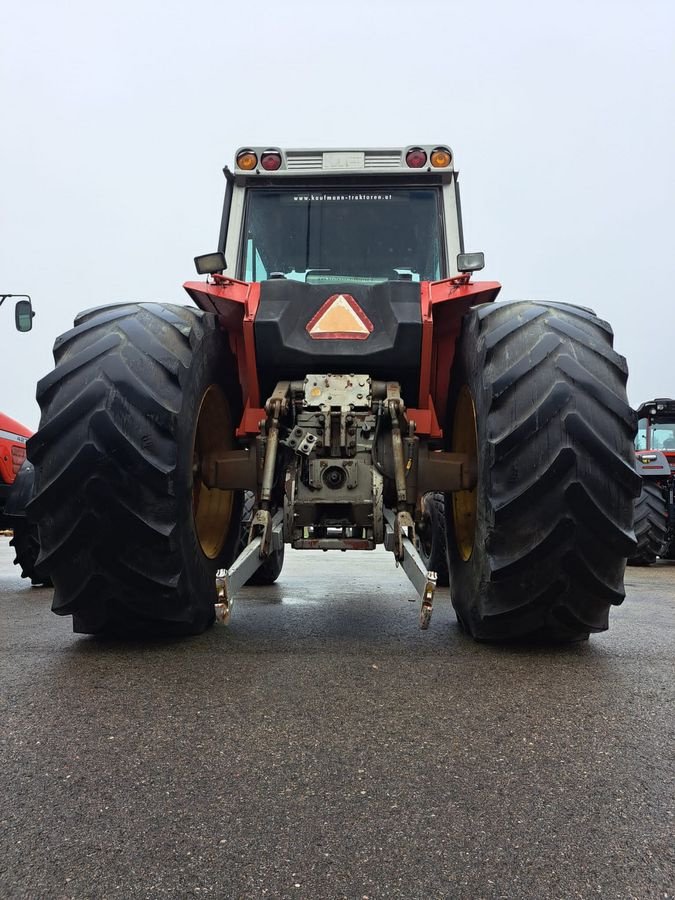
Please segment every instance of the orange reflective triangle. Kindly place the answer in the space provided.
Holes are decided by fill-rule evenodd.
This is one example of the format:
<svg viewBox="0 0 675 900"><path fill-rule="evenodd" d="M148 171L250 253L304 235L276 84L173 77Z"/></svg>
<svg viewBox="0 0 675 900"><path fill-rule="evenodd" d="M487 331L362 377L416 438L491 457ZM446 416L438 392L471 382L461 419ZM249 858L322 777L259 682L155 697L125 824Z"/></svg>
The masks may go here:
<svg viewBox="0 0 675 900"><path fill-rule="evenodd" d="M367 339L373 329L372 323L353 297L347 294L334 294L327 300L307 324L306 329L312 339L349 339L362 340Z"/></svg>

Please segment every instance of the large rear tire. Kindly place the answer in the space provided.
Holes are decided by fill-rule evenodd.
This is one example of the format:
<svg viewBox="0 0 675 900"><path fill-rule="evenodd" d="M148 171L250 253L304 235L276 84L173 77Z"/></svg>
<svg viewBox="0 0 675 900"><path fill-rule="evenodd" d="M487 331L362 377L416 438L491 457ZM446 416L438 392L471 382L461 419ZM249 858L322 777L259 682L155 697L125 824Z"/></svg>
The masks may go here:
<svg viewBox="0 0 675 900"><path fill-rule="evenodd" d="M625 360L612 349L612 328L588 310L562 304L519 302L478 307L465 317L455 359L447 423L448 447L476 458L478 477L476 489L448 495L446 504L452 601L461 625L477 639L500 640L530 637L557 640L577 640L607 628L610 605L623 602L625 562L636 546L632 528L633 500L641 483L634 467L633 441L637 418L627 403L625 387L627 372Z"/></svg>
<svg viewBox="0 0 675 900"><path fill-rule="evenodd" d="M38 563L49 571L55 586L53 609L59 615L72 615L75 632L89 633L181 635L199 633L212 624L216 599L215 574L230 562L238 534L242 492L210 490L201 481L201 464L233 444L233 423L241 405L233 359L214 316L190 308L163 304L133 304L104 307L80 314L73 329L55 340L56 369L38 383L37 397L42 413L39 431L28 443L28 454L36 469L35 496L29 508L39 525L41 553Z"/></svg>
<svg viewBox="0 0 675 900"><path fill-rule="evenodd" d="M667 505L660 486L648 480L644 480L639 498L635 502L635 509L634 528L637 541L637 546L634 553L628 558L628 564L634 566L644 566L652 564L658 556L662 556L667 550Z"/></svg>

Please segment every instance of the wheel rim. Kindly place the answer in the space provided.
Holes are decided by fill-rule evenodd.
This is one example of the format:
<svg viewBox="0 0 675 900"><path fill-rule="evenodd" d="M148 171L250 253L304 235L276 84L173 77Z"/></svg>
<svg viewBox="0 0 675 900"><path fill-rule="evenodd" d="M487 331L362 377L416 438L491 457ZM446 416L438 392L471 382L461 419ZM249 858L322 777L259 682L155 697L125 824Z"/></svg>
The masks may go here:
<svg viewBox="0 0 675 900"><path fill-rule="evenodd" d="M477 486L472 489L454 492L452 496L455 544L462 561L468 561L473 553L477 516ZM467 454L477 469L477 437L475 407L468 385L464 385L460 390L454 415L453 426L452 452Z"/></svg>
<svg viewBox="0 0 675 900"><path fill-rule="evenodd" d="M207 487L202 478L202 473L206 466L232 447L231 420L228 403L220 387L212 383L205 392L200 405L193 444L193 514L196 532L203 554L213 560L220 554L229 531L233 507L233 491Z"/></svg>

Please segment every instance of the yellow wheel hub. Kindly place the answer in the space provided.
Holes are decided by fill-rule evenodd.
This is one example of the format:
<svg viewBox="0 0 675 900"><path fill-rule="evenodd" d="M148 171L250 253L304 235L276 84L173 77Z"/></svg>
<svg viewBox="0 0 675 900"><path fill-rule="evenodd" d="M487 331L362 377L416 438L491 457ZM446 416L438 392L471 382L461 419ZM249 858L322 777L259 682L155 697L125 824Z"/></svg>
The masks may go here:
<svg viewBox="0 0 675 900"><path fill-rule="evenodd" d="M472 489L454 492L452 496L455 541L459 555L463 561L468 561L473 553L477 516L477 486ZM473 399L467 385L464 385L460 391L455 411L453 425L452 452L467 454L477 469L477 438L475 409Z"/></svg>
<svg viewBox="0 0 675 900"><path fill-rule="evenodd" d="M223 392L219 386L212 384L204 392L200 406L193 443L193 513L196 533L203 552L210 559L218 558L229 531L233 507L233 492L207 487L202 480L202 471L210 462L219 458L222 453L232 448L232 430L229 406Z"/></svg>

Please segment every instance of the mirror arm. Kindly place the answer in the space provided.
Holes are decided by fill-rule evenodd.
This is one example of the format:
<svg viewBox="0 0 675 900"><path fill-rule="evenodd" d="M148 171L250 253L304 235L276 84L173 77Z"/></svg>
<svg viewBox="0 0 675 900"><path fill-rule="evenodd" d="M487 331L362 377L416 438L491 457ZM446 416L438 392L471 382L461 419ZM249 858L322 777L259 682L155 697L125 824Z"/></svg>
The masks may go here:
<svg viewBox="0 0 675 900"><path fill-rule="evenodd" d="M0 294L0 307L4 301L9 298L23 298L28 300L32 302L30 295L20 294L19 295L13 294Z"/></svg>

